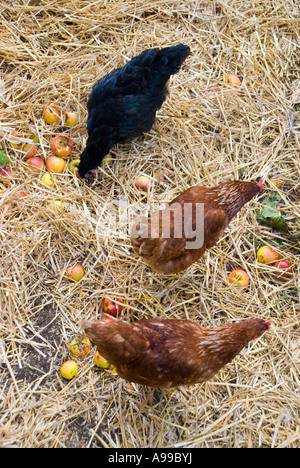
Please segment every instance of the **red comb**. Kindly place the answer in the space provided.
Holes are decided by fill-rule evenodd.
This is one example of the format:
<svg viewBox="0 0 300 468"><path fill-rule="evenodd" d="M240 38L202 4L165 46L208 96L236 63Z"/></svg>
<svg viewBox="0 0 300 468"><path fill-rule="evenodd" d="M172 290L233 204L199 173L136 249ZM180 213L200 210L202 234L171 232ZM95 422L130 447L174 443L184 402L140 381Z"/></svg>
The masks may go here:
<svg viewBox="0 0 300 468"><path fill-rule="evenodd" d="M270 321L266 321L263 323L269 327L271 326L271 322Z"/></svg>
<svg viewBox="0 0 300 468"><path fill-rule="evenodd" d="M258 185L261 191L262 189L263 191L263 181L261 178L258 183Z"/></svg>

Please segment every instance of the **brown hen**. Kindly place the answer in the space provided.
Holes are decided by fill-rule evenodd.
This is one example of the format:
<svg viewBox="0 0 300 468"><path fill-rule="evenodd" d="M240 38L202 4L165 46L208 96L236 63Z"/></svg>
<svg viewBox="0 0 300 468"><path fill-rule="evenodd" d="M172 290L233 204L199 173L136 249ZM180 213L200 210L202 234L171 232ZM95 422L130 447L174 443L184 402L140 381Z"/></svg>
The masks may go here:
<svg viewBox="0 0 300 468"><path fill-rule="evenodd" d="M102 320L83 321L83 328L90 339L97 347L100 354L116 367L119 376L129 381L157 388L174 387L193 384L211 379L215 373L228 363L252 340L262 335L270 327L270 322L259 319L248 320L237 323L229 323L215 329L207 329L201 326L197 322L185 320L174 320L146 319L131 323L120 321L107 322Z"/></svg>
<svg viewBox="0 0 300 468"><path fill-rule="evenodd" d="M203 255L205 251L215 245L231 220L244 205L263 189L262 179L258 182L238 181L234 180L221 183L217 186L210 188L196 185L190 188L175 198L166 209L156 211L148 218L144 216L135 219L131 231L131 239L134 251L143 258L145 262L158 272L166 274L174 274L186 269Z"/></svg>

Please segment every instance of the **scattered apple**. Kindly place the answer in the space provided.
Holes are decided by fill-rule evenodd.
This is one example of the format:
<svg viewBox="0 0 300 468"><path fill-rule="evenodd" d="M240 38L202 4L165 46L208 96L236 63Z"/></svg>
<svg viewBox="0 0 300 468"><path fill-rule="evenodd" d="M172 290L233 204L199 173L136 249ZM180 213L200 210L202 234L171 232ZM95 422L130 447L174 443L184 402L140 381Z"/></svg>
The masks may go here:
<svg viewBox="0 0 300 468"><path fill-rule="evenodd" d="M280 179L270 179L270 183L276 187L278 187L282 184L282 180Z"/></svg>
<svg viewBox="0 0 300 468"><path fill-rule="evenodd" d="M96 366L101 368L106 369L110 367L110 365L108 361L102 356L100 354L98 351L96 351L94 357L94 362Z"/></svg>
<svg viewBox="0 0 300 468"><path fill-rule="evenodd" d="M70 380L78 374L78 368L77 363L73 360L68 360L62 365L60 370L61 374L62 377L68 380Z"/></svg>
<svg viewBox="0 0 300 468"><path fill-rule="evenodd" d="M59 121L61 117L60 111L55 107L53 105L49 105L51 106L46 107L43 113L43 116L44 120L47 124L51 124L55 123Z"/></svg>
<svg viewBox="0 0 300 468"><path fill-rule="evenodd" d="M235 86L241 86L241 81L239 77L237 75L233 74L229 74L225 76L225 82L226 82Z"/></svg>
<svg viewBox="0 0 300 468"><path fill-rule="evenodd" d="M0 169L0 181L4 183L8 183L12 181L13 177L13 172L10 166L7 165L1 168Z"/></svg>
<svg viewBox="0 0 300 468"><path fill-rule="evenodd" d="M284 260L280 260L275 263L274 266L277 270L275 273L276 275L281 277L288 278L292 275L292 270L291 265L288 261Z"/></svg>
<svg viewBox="0 0 300 468"><path fill-rule="evenodd" d="M48 170L57 173L62 173L64 170L66 166L66 164L65 160L60 157L53 155L49 157L48 157L46 161L46 166Z"/></svg>
<svg viewBox="0 0 300 468"><path fill-rule="evenodd" d="M152 183L151 185L151 181L148 176L141 175L136 178L135 185L137 189L142 191L147 192L150 190Z"/></svg>
<svg viewBox="0 0 300 468"><path fill-rule="evenodd" d="M279 260L279 254L269 246L265 245L265 246L260 247L258 251L257 252L257 258L258 262L266 264L272 264Z"/></svg>
<svg viewBox="0 0 300 468"><path fill-rule="evenodd" d="M68 127L72 127L77 124L79 119L78 118L78 114L74 112L69 111L65 111L64 113L65 119L64 125Z"/></svg>
<svg viewBox="0 0 300 468"><path fill-rule="evenodd" d="M26 143L23 148L24 153L25 151L24 157L26 160L33 157L37 154L37 150L36 146L33 145L29 143Z"/></svg>
<svg viewBox="0 0 300 468"><path fill-rule="evenodd" d="M62 157L68 157L71 153L73 145L72 141L68 135L64 134L59 134L52 139L50 143L50 147L54 155Z"/></svg>
<svg viewBox="0 0 300 468"><path fill-rule="evenodd" d="M64 208L64 204L61 200L57 199L50 202L49 207L51 210L56 211L60 211Z"/></svg>
<svg viewBox="0 0 300 468"><path fill-rule="evenodd" d="M100 320L110 322L114 321L111 317L107 316L104 317Z"/></svg>
<svg viewBox="0 0 300 468"><path fill-rule="evenodd" d="M20 192L16 192L15 196L16 195L18 197L23 198L21 197L26 197L27 195L27 194L21 191Z"/></svg>
<svg viewBox="0 0 300 468"><path fill-rule="evenodd" d="M249 277L247 273L243 270L239 269L234 269L228 276L228 278L229 282L235 286L241 287L245 287L249 285Z"/></svg>
<svg viewBox="0 0 300 468"><path fill-rule="evenodd" d="M80 281L84 275L85 273L84 269L81 264L75 264L75 265L68 267L66 271L67 276L75 281Z"/></svg>
<svg viewBox="0 0 300 468"><path fill-rule="evenodd" d="M79 356L85 356L91 349L91 345L92 347L90 340L87 338L74 338L70 344L70 350L74 355Z"/></svg>
<svg viewBox="0 0 300 468"><path fill-rule="evenodd" d="M171 174L169 170L165 168L161 169L157 169L154 174L155 179L159 181L163 181L167 178L171 178Z"/></svg>
<svg viewBox="0 0 300 468"><path fill-rule="evenodd" d="M46 185L50 187L54 185L54 181L52 175L49 173L45 173L41 178L41 182Z"/></svg>
<svg viewBox="0 0 300 468"><path fill-rule="evenodd" d="M41 172L44 168L44 162L41 158L37 157L34 157L27 159L27 171L32 173L36 173Z"/></svg>
<svg viewBox="0 0 300 468"><path fill-rule="evenodd" d="M78 168L80 161L80 159L74 159L76 160L72 160L69 164L69 171L77 176L78 174Z"/></svg>
<svg viewBox="0 0 300 468"><path fill-rule="evenodd" d="M122 312L124 305L123 300L119 298L106 298L103 304L103 308L104 312L114 317L118 316Z"/></svg>
<svg viewBox="0 0 300 468"><path fill-rule="evenodd" d="M109 153L103 158L102 163L102 165L106 165L110 166L112 165L114 161L114 157Z"/></svg>

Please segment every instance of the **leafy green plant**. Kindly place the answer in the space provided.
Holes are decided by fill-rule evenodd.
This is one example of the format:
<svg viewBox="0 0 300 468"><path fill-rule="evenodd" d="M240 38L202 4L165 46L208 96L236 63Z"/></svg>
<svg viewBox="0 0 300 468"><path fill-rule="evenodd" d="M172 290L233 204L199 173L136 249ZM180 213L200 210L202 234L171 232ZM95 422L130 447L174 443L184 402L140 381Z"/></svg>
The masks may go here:
<svg viewBox="0 0 300 468"><path fill-rule="evenodd" d="M10 163L10 161L9 157L5 154L3 150L0 150L0 166L2 166L6 165Z"/></svg>
<svg viewBox="0 0 300 468"><path fill-rule="evenodd" d="M285 213L280 211L278 208L278 202L280 201L280 197L278 193L273 193L265 200L262 203L261 211L256 214L257 219L262 222L278 230L289 233L290 229L286 220L285 219Z"/></svg>

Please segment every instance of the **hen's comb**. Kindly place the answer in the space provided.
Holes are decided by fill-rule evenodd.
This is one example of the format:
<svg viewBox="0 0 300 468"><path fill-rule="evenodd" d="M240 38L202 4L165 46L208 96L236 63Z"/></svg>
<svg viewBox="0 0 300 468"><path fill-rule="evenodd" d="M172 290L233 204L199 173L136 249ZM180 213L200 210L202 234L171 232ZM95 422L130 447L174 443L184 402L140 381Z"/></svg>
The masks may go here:
<svg viewBox="0 0 300 468"><path fill-rule="evenodd" d="M263 181L261 178L258 182L258 187L259 185L260 190L263 190Z"/></svg>

